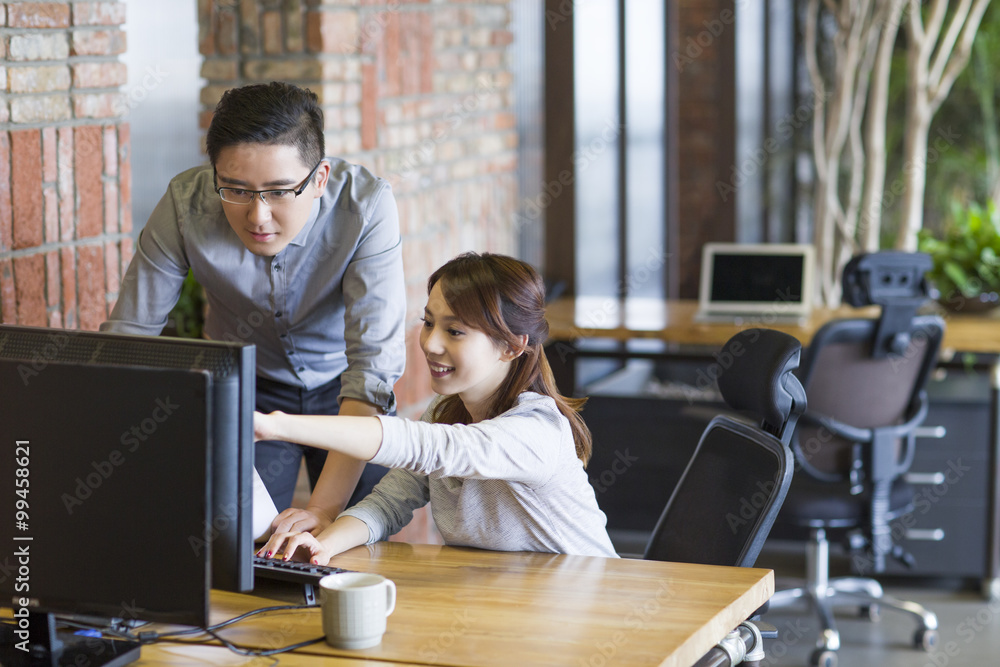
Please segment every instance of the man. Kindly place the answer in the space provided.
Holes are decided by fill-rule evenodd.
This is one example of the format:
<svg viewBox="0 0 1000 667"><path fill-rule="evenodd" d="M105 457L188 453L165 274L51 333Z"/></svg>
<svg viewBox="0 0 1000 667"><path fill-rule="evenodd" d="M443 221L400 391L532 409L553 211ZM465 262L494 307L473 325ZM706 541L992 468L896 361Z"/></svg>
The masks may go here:
<svg viewBox="0 0 1000 667"><path fill-rule="evenodd" d="M402 373L405 360L404 328L405 297L397 207L388 183L359 166L324 156L323 114L314 93L289 84L273 82L227 90L217 106L205 139L210 165L190 169L173 178L142 232L111 316L101 327L105 331L157 335L163 330L189 269L205 291L208 307L204 329L206 338L252 342L257 350L257 410L305 414L375 415L395 410L393 385ZM256 444L255 466L279 510L286 508L273 523L276 530L315 531L327 526L344 508L366 494L385 470L336 455L314 457L316 451L280 441ZM303 455L313 483L313 493L305 509L289 508Z"/></svg>

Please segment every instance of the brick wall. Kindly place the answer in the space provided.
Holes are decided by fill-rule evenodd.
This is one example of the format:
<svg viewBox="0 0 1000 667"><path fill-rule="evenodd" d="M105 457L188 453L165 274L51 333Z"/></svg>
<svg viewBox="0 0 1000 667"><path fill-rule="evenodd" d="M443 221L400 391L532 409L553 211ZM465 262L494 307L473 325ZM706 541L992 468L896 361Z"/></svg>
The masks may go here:
<svg viewBox="0 0 1000 667"><path fill-rule="evenodd" d="M327 153L363 164L392 183L399 207L409 305L408 368L397 389L402 415L419 412L430 396L428 377L417 343L417 318L425 305L427 276L438 266L465 249L515 253L516 171L516 136L507 49L512 40L508 0L481 0L475 3L384 0L245 0L240 3L199 0L200 49L205 58L202 127L207 128L212 108L225 90L236 85L280 79L310 88L318 94L325 109Z"/></svg>
<svg viewBox="0 0 1000 667"><path fill-rule="evenodd" d="M131 255L129 127L117 116L122 106L121 87L126 81L125 66L118 60L127 45L123 30L124 2L77 2L21 2L0 4L0 249L0 320L4 323L94 330L104 320L116 295L123 268Z"/></svg>

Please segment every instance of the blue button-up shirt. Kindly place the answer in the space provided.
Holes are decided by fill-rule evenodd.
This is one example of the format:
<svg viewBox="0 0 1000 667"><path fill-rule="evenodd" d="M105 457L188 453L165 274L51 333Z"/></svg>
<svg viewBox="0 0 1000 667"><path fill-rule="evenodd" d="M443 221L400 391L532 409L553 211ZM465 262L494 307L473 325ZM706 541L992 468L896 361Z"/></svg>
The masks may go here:
<svg viewBox="0 0 1000 667"><path fill-rule="evenodd" d="M258 376L311 390L341 376L341 397L357 398L389 410L396 406L392 386L402 374L405 362L404 323L406 308L398 214L389 183L361 167L330 157L331 171L324 196L314 201L309 220L288 246L272 258L252 255L228 224L214 186L212 166L195 167L174 177L141 233L134 256L124 277L115 309L101 330L158 336L176 302L189 268L204 289L208 305L204 330L210 339L255 343Z"/></svg>

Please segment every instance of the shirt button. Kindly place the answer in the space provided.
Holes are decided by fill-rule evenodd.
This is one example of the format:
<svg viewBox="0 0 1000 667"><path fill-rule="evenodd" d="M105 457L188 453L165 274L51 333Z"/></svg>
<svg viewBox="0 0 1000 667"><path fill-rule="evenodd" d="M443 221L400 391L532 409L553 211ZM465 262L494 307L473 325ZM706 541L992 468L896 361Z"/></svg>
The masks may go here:
<svg viewBox="0 0 1000 667"><path fill-rule="evenodd" d="M276 312L275 312L274 316L277 318L279 318L282 316L282 312L280 311Z"/></svg>
<svg viewBox="0 0 1000 667"><path fill-rule="evenodd" d="M301 372L305 370L305 369L306 368L301 366L297 368L298 373L299 372Z"/></svg>
<svg viewBox="0 0 1000 667"><path fill-rule="evenodd" d="M274 264L273 268L275 271L279 271L281 269L281 265L279 264Z"/></svg>

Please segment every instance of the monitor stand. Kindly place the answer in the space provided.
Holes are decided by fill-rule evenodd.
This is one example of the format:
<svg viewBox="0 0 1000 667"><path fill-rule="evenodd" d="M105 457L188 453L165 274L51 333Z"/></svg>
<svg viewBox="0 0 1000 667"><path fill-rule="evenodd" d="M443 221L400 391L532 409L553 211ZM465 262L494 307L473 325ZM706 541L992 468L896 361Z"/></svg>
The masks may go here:
<svg viewBox="0 0 1000 667"><path fill-rule="evenodd" d="M54 667L88 665L92 667L118 667L137 661L140 656L140 643L99 637L80 636L69 632L57 632L55 618L51 613L29 612L26 618L26 632L18 627L18 618L14 619L13 625L6 621L0 624L0 665L7 667Z"/></svg>

